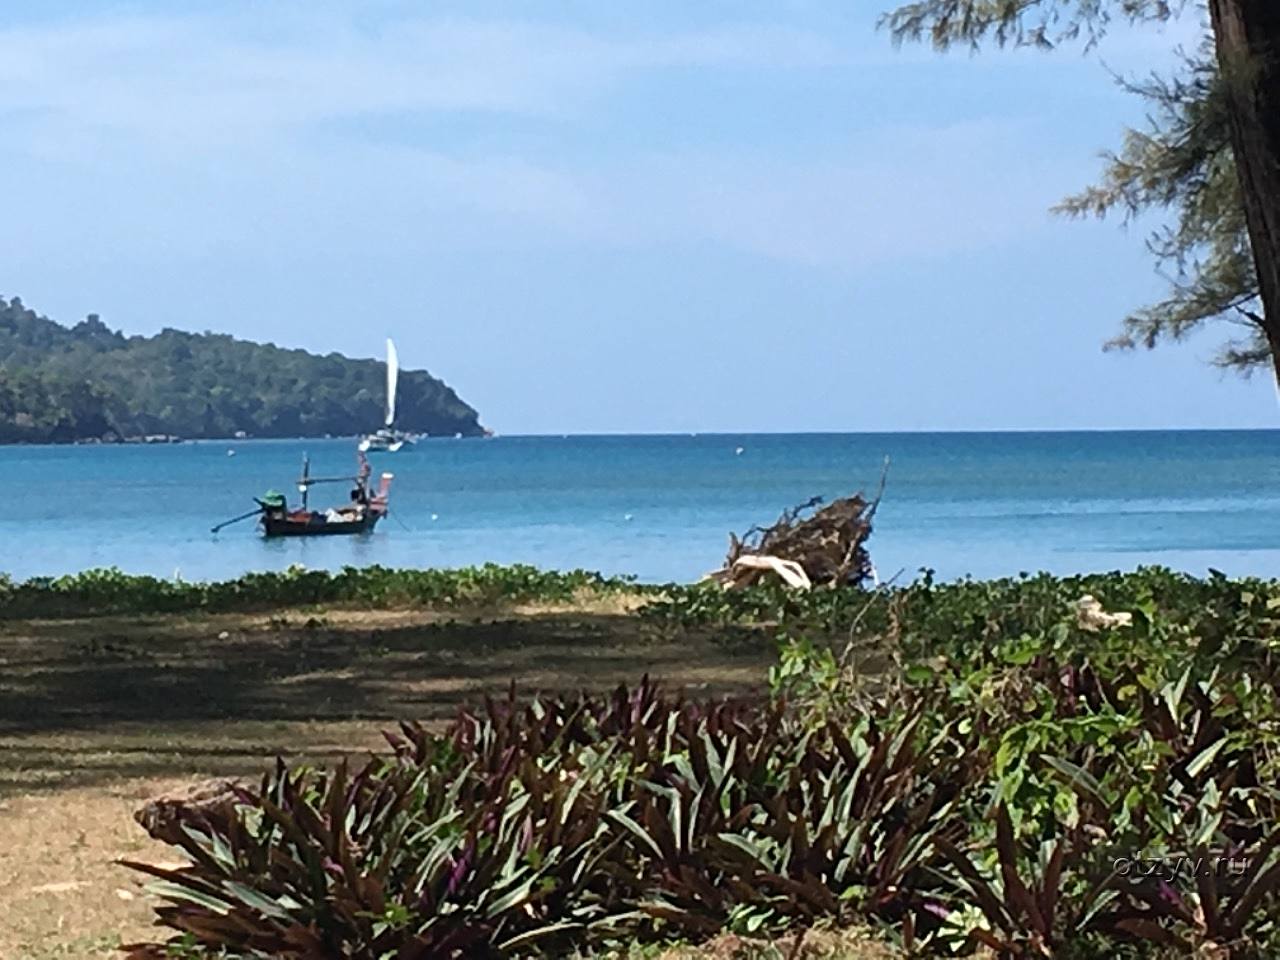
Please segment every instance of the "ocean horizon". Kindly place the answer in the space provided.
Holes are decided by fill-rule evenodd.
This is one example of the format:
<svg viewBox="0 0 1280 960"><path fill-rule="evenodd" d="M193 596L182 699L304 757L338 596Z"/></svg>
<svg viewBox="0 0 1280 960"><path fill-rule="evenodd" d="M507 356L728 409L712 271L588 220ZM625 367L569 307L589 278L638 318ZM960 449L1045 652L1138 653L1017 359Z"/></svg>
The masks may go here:
<svg viewBox="0 0 1280 960"><path fill-rule="evenodd" d="M785 509L811 498L875 492L885 457L890 459L885 492L869 548L880 576L909 579L924 567L944 578L1008 576L1044 570L1065 575L1161 564L1201 575L1213 568L1234 575L1280 576L1280 430L1084 430L1052 430L754 433L502 435L489 439L431 438L402 453L373 455L374 471L392 471L391 515L368 537L265 541L249 520L211 536L209 527L254 507L252 498L274 488L296 499L294 484L305 452L316 476L354 473L356 456L352 439L204 440L175 444L0 446L0 468L21 493L0 516L0 571L20 580L112 565L128 572L189 579L220 579L258 570L360 566L454 567L495 561L636 575L645 582L690 581L721 564L730 533L771 522ZM312 506L345 501L346 488L313 487Z"/></svg>
<svg viewBox="0 0 1280 960"><path fill-rule="evenodd" d="M1074 434L1215 434L1280 433L1280 427L1062 427L1038 428L1022 427L998 427L983 429L951 428L912 428L879 431L817 430L712 430L694 431L672 430L637 431L568 431L494 432L492 436L458 437L454 435L424 433L411 435L431 440L556 439L570 438L739 437L867 437L933 435ZM180 437L172 444L157 441L150 445L134 439L103 442L92 440L58 441L39 443L20 441L0 445L0 450L10 447L130 446L265 442L302 442L356 439L363 437L362 433L270 437L250 435L244 436Z"/></svg>

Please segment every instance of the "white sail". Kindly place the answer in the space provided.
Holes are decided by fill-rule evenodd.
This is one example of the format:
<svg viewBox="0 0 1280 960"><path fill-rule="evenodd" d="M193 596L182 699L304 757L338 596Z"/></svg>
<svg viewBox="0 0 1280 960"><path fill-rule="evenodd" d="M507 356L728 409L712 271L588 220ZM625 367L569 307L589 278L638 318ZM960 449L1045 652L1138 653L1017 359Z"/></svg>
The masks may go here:
<svg viewBox="0 0 1280 960"><path fill-rule="evenodd" d="M387 344L387 399L385 424L389 428L393 423L395 418L397 382L398 378L398 359L394 344L388 337Z"/></svg>

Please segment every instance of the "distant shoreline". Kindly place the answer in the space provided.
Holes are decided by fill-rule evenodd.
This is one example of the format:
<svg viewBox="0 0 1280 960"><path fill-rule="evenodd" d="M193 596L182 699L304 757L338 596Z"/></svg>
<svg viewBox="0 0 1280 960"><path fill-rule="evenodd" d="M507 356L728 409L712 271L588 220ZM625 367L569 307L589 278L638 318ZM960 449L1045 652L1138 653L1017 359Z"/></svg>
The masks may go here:
<svg viewBox="0 0 1280 960"><path fill-rule="evenodd" d="M904 437L1074 436L1155 436L1175 434L1195 435L1216 434L1280 434L1280 426L1274 427L1163 427L1159 428L1107 427L863 430L745 430L598 432L565 432L501 433L506 439L635 439L841 437L861 438ZM361 433L337 435L327 434L264 436L179 437L175 439L149 441L139 438L109 441L91 439L34 441L28 440L0 440L0 447L94 447L157 446L220 443L276 442L330 440L359 440ZM481 432L462 432L460 437L456 434L420 434L421 440L492 439Z"/></svg>
<svg viewBox="0 0 1280 960"><path fill-rule="evenodd" d="M106 325L95 313L73 326L64 326L34 312L18 298L0 298L0 443L108 445L128 441L164 443L173 438L212 438L217 435L285 434L300 430L336 436L381 428L392 398L397 424L439 434L482 434L478 411L462 400L452 388L425 370L398 366L393 389L387 362L371 359L353 359L334 352L323 355L211 333L190 333L168 327L153 336L127 335Z"/></svg>
<svg viewBox="0 0 1280 960"><path fill-rule="evenodd" d="M358 441L363 434L343 435L316 435L217 437L180 437L165 434L166 439L133 438L107 441L90 439L37 441L24 440L12 441L0 441L0 448L11 447L43 448L50 447L162 447L206 444L311 441ZM460 435L419 435L420 440L484 439L484 434L464 433Z"/></svg>

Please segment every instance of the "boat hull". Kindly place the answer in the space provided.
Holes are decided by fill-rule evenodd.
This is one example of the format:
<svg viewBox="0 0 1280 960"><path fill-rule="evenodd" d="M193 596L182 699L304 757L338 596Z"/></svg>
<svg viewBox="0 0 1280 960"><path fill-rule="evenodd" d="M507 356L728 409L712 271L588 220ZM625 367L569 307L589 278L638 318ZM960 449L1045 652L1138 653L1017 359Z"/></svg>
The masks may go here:
<svg viewBox="0 0 1280 960"><path fill-rule="evenodd" d="M362 439L358 445L358 451L363 452L397 452L402 449L412 446L412 442L402 437L390 438L374 435Z"/></svg>
<svg viewBox="0 0 1280 960"><path fill-rule="evenodd" d="M358 535L372 532L383 515L378 512L371 512L356 520L348 521L330 521L322 513L311 513L305 518L294 515L263 515L262 526L266 537L292 537L313 536Z"/></svg>

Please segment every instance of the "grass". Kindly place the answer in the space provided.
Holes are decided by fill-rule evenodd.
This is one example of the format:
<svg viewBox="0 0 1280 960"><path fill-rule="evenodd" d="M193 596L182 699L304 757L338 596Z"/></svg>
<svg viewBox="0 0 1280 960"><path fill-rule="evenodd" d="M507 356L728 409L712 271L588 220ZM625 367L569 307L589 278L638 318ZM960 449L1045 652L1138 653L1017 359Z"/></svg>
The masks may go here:
<svg viewBox="0 0 1280 960"><path fill-rule="evenodd" d="M623 949L596 960L893 960L901 955L867 932L859 930L839 931L811 930L798 938L790 936L775 940L742 937L732 934L725 934L699 946L651 946Z"/></svg>
<svg viewBox="0 0 1280 960"><path fill-rule="evenodd" d="M131 873L112 864L117 857L165 860L170 851L150 841L131 817L146 797L214 775L257 776L277 755L320 761L365 754L380 743L380 732L402 717L440 721L486 694L503 693L513 680L522 691L603 690L648 672L669 687L700 695L743 690L761 684L776 654L769 641L727 648L695 630L656 630L631 613L634 605L626 596L607 596L576 603L511 605L457 615L416 610L290 609L258 614L116 616L81 619L0 621L0 917L0 958L109 957L120 943L142 938L150 927L152 906ZM748 956L722 951L704 956Z"/></svg>

